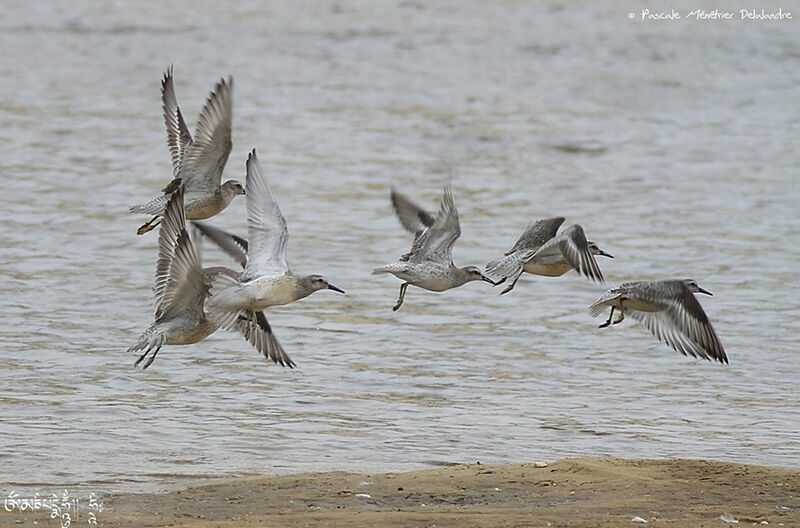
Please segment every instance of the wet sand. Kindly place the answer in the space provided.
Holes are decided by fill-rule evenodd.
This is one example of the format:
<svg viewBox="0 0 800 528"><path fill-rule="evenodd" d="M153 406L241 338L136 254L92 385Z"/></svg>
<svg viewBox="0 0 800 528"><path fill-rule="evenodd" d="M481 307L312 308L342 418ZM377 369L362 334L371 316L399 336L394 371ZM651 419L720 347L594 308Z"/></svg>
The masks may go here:
<svg viewBox="0 0 800 528"><path fill-rule="evenodd" d="M373 474L329 473L221 480L180 491L157 494L129 494L103 498L108 509L98 517L100 527L168 526L173 527L294 527L317 526L340 527L364 526L387 527L525 527L529 526L588 527L636 526L635 516L648 521L648 525L695 528L727 526L719 517L730 513L741 525L800 526L800 470L695 460L568 459L549 464L459 465L402 473ZM2 512L0 527L32 524L33 516ZM49 526L49 519L38 525Z"/></svg>

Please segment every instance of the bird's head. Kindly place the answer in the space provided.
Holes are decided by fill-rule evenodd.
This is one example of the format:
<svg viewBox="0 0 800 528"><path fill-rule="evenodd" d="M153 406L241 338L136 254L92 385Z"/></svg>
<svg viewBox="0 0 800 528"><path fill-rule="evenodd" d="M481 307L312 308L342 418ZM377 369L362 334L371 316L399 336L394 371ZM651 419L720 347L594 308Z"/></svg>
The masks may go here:
<svg viewBox="0 0 800 528"><path fill-rule="evenodd" d="M615 258L610 254L601 249L597 243L593 241L587 241L589 249L592 255L602 256L610 258Z"/></svg>
<svg viewBox="0 0 800 528"><path fill-rule="evenodd" d="M221 186L224 192L234 195L245 195L246 193L244 186L240 182L236 180L228 180Z"/></svg>
<svg viewBox="0 0 800 528"><path fill-rule="evenodd" d="M695 280L691 279L684 279L683 283L684 282L688 288L692 293L701 293L706 295L713 296L713 293L700 287Z"/></svg>
<svg viewBox="0 0 800 528"><path fill-rule="evenodd" d="M479 267L473 266L469 266L461 268L466 278L466 282L473 281L481 280L489 283L490 284L495 285L494 281L482 273Z"/></svg>

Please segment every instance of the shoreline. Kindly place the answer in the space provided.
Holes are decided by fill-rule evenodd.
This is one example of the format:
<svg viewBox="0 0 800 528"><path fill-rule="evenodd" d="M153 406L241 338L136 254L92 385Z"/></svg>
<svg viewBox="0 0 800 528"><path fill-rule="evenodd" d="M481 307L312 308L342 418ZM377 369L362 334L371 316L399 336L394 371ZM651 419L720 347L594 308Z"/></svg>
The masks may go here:
<svg viewBox="0 0 800 528"><path fill-rule="evenodd" d="M739 521L739 525L800 526L800 470L693 459L667 459L569 458L548 464L456 465L400 473L366 474L336 472L238 478L230 478L165 493L123 494L101 498L106 510L97 514L97 525L105 527L153 526L192 527L328 526L341 528L355 526L519 527L524 526L582 527L636 526L643 519L649 524L677 527L727 526L720 516L731 516ZM26 525L59 526L46 512L0 512L0 527Z"/></svg>

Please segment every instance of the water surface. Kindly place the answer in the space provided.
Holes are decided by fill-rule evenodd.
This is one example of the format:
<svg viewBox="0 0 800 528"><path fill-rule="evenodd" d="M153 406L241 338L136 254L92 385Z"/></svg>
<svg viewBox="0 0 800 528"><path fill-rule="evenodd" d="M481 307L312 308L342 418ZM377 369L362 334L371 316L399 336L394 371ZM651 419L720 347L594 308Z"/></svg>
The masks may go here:
<svg viewBox="0 0 800 528"><path fill-rule="evenodd" d="M110 491L159 489L190 477L327 470L403 470L440 462L506 462L578 456L695 457L799 467L798 250L800 62L797 22L639 22L615 2L353 2L178 2L166 4L40 3L8 7L0 27L0 147L0 348L0 481L9 486L81 486ZM227 73L235 77L234 147L225 176L243 180L246 152L256 147L290 227L289 262L298 273L322 273L349 293L320 292L298 304L272 310L269 319L298 368L290 371L267 363L237 335L221 332L199 345L165 348L148 371L136 370L126 350L149 323L157 235L135 236L142 217L127 214L127 207L156 195L171 175L160 109L159 77L174 63L177 95L191 127L213 82ZM657 342L632 321L602 332L585 310L603 289L571 274L558 279L525 276L510 296L479 282L439 295L410 288L401 312L392 313L400 281L369 272L406 251L410 242L391 212L387 193L393 184L434 208L447 179L453 182L464 234L455 251L456 263L483 265L510 247L529 221L544 216L565 215L618 258L600 261L608 281L692 276L716 295L701 299L732 359L728 367L685 358ZM244 201L238 200L214 224L244 234ZM205 263L233 265L223 254L205 245Z"/></svg>

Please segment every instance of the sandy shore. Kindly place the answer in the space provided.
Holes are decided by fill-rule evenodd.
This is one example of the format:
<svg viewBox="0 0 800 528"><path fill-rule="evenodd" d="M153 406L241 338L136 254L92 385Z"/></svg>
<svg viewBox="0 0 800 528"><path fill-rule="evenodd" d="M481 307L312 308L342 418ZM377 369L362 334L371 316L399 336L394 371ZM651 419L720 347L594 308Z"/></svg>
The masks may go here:
<svg viewBox="0 0 800 528"><path fill-rule="evenodd" d="M741 526L766 523L770 526L800 526L800 470L693 460L568 459L549 464L483 465L460 465L403 473L374 474L331 473L225 480L170 493L120 495L103 499L108 509L98 516L98 527L168 526L173 527L301 527L312 526L343 527L526 527L530 526L585 527L639 526L632 519L639 516L651 525L689 528L726 526L719 516L730 513ZM0 526L32 525L34 516L2 511L0 515ZM59 526L40 513L39 526Z"/></svg>

